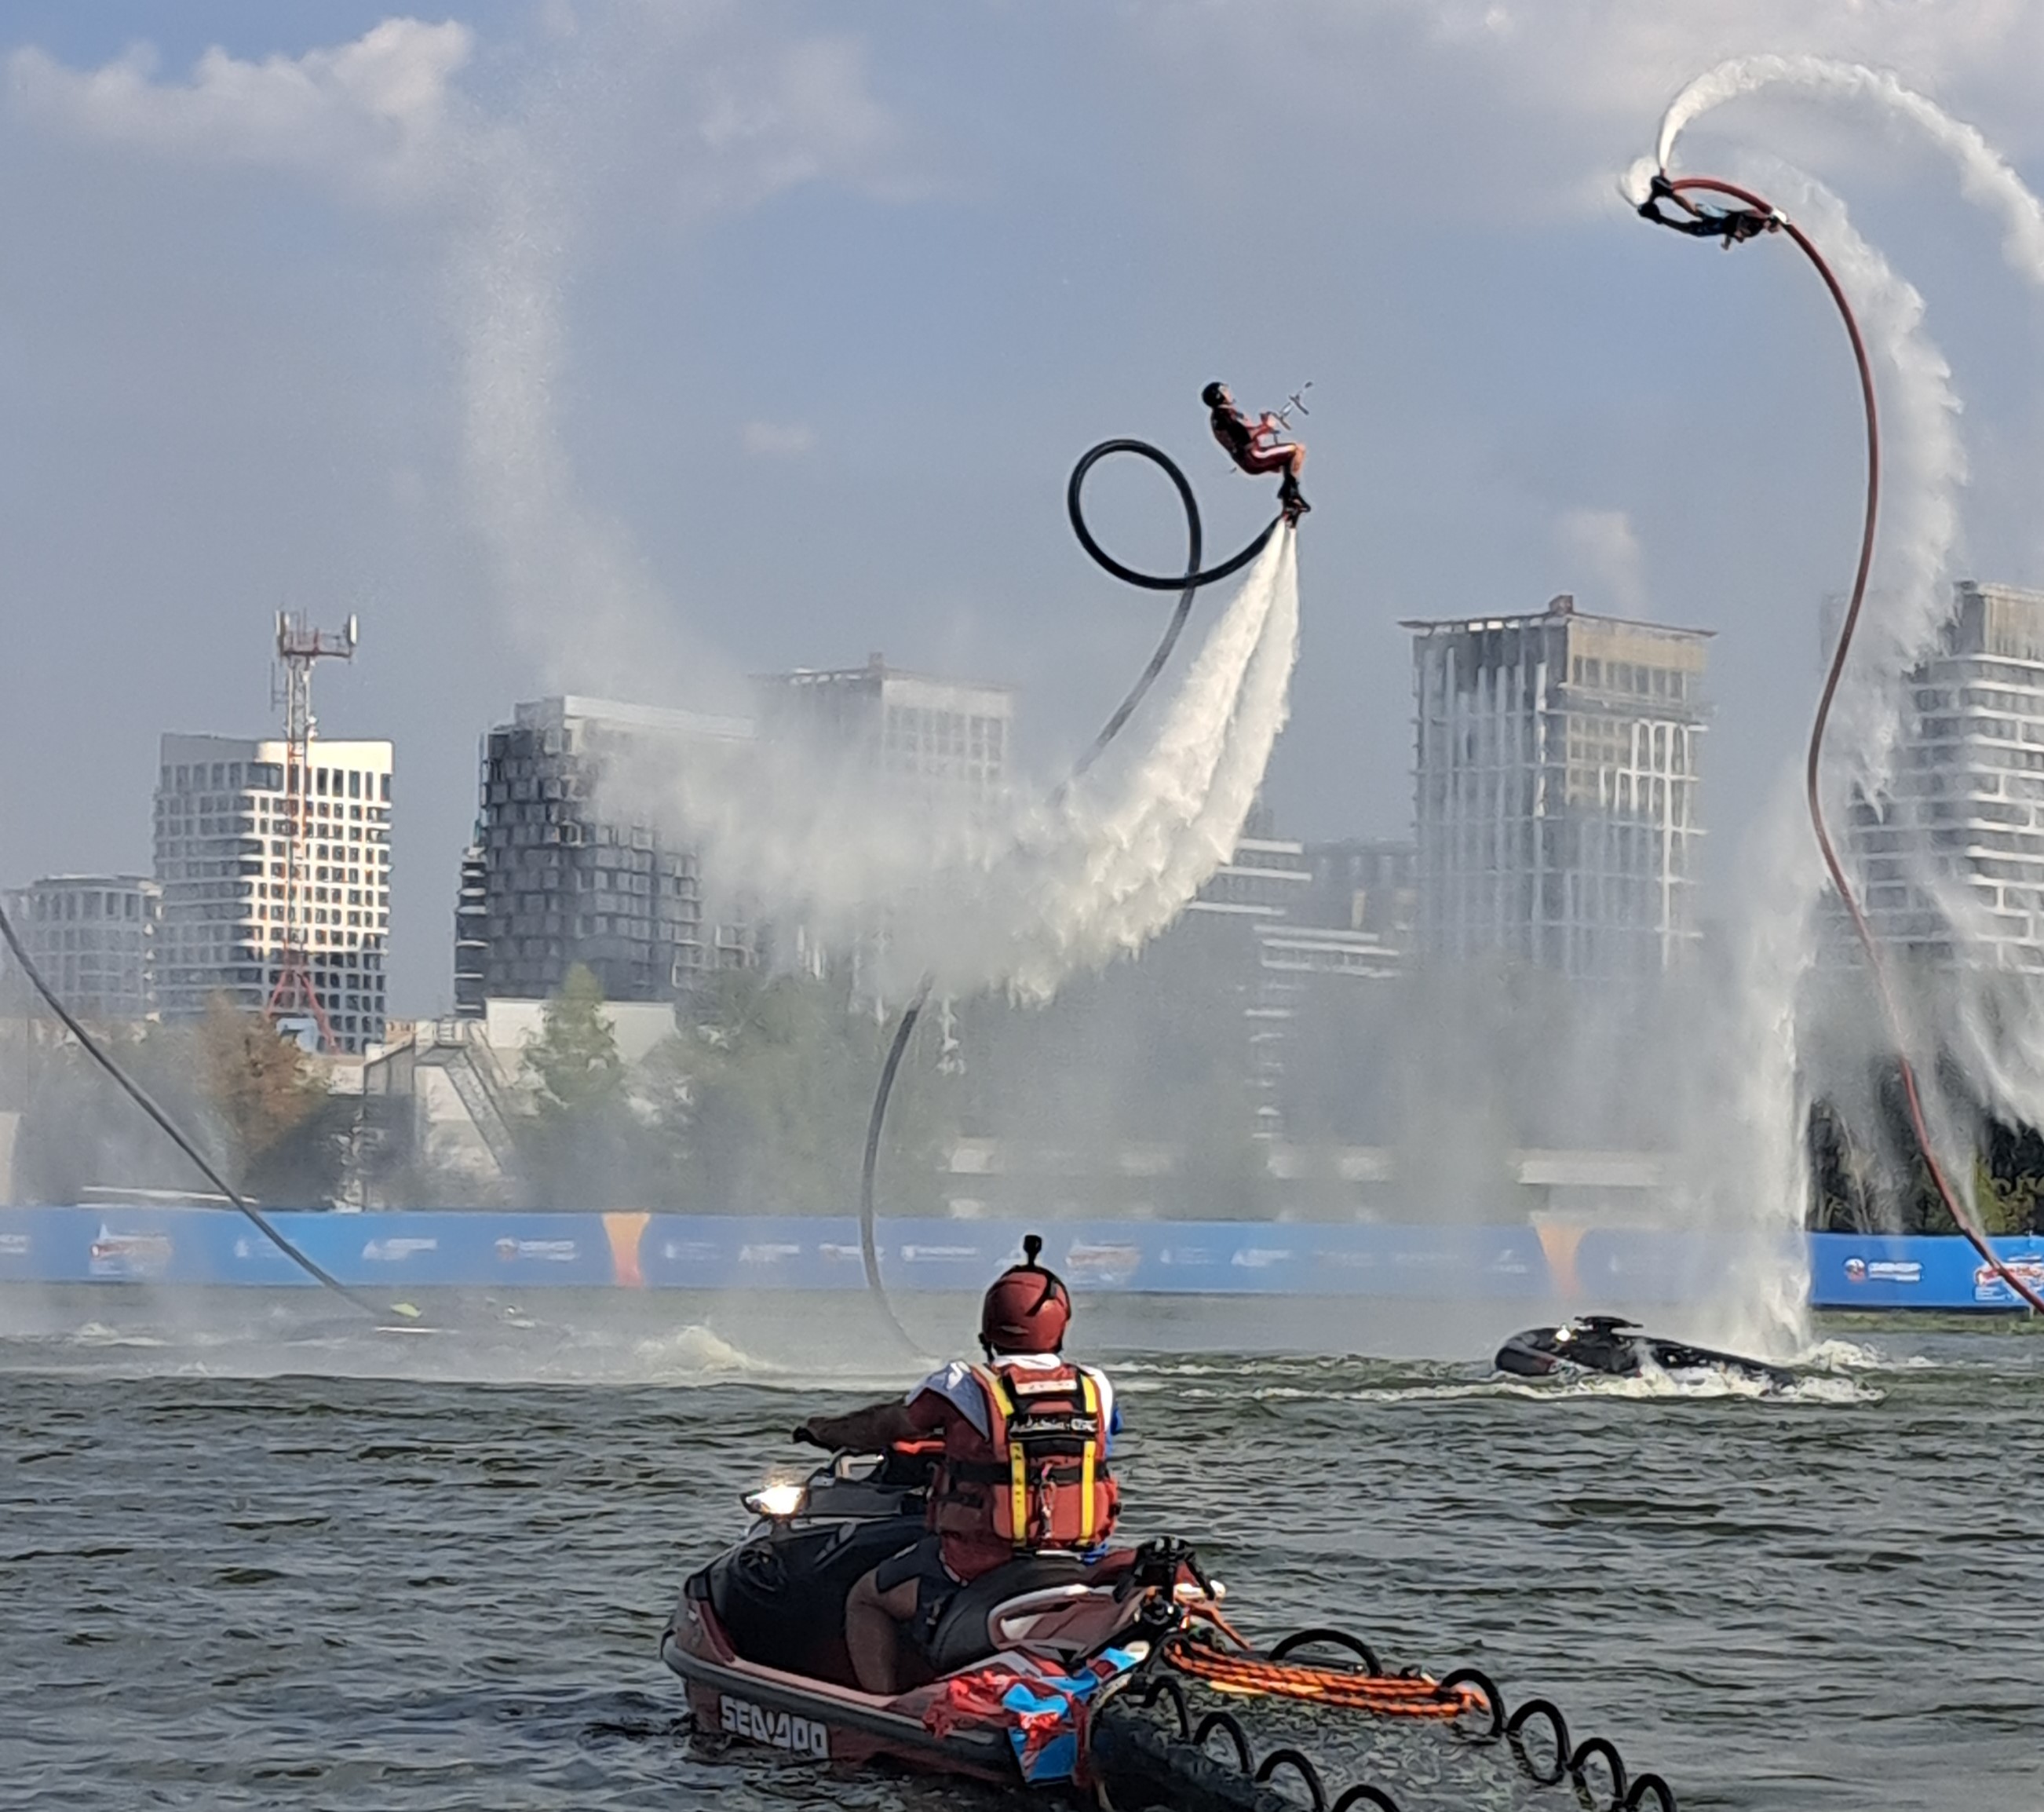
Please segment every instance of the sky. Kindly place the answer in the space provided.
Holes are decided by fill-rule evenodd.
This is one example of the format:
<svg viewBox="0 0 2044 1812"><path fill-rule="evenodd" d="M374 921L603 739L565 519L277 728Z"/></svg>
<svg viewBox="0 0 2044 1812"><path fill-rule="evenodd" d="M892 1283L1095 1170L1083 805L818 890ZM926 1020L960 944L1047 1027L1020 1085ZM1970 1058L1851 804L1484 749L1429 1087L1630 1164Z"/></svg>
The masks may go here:
<svg viewBox="0 0 2044 1812"><path fill-rule="evenodd" d="M363 620L357 660L317 679L321 730L396 741L392 1011L448 1005L458 857L474 813L478 740L520 699L571 690L711 709L743 707L747 673L865 660L1017 683L1024 759L1054 775L1139 667L1167 606L1092 569L1063 521L1065 475L1094 440L1133 433L1170 448L1200 491L1212 548L1236 545L1268 517L1269 487L1229 473L1197 400L1212 377L1268 406L1309 379L1301 667L1266 794L1284 832L1312 837L1410 833L1410 617L1535 610L1565 590L1583 607L1712 629L1707 911L1742 883L1747 832L1794 771L1819 673L1823 604L1850 581L1861 482L1856 390L1823 296L1778 240L1720 254L1634 221L1616 189L1683 82L1727 56L1807 52L1893 70L2044 181L2044 10L2015 0L1495 3L1070 3L505 5L412 16L342 4L10 4L0 21L0 879L148 867L156 738L164 731L270 734L272 613ZM1925 300L1927 329L1951 364L1969 471L1954 574L2044 586L2039 311L1938 156L1863 107L1776 94L1712 113L1681 141L1690 170L1764 153L1818 175ZM1178 531L1154 474L1108 471L1097 485L1101 526L1140 564L1173 564Z"/></svg>

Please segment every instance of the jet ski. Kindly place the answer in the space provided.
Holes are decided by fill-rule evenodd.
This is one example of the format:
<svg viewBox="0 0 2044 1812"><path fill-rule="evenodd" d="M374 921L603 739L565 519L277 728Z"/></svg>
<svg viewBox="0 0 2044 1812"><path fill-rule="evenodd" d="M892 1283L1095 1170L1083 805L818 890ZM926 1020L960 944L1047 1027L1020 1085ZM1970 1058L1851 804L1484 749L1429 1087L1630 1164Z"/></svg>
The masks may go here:
<svg viewBox="0 0 2044 1812"><path fill-rule="evenodd" d="M1011 1786L1070 1778L1070 1769L1032 1766L1057 1735L1055 1708L1078 1702L1147 1658L1163 1633L1216 1620L1223 1589L1206 1580L1185 1544L1166 1539L1085 1560L1064 1555L1025 1556L958 1591L930 1643L931 1676L889 1698L859 1689L842 1634L845 1600L858 1578L924 1534L925 1500L939 1448L925 1443L878 1456L840 1453L801 1483L772 1486L745 1496L755 1519L740 1542L688 1579L660 1641L663 1661L684 1681L697 1731L759 1744L817 1761L860 1764L874 1760ZM1034 1705L1037 1722L1026 1731L1020 1712Z"/></svg>
<svg viewBox="0 0 2044 1812"><path fill-rule="evenodd" d="M1562 1326L1530 1329L1512 1336L1497 1352L1493 1364L1498 1372L1523 1377L1601 1375L1625 1377L1640 1375L1650 1366L1669 1373L1712 1372L1758 1382L1772 1388L1785 1388L1797 1382L1792 1372L1758 1360L1649 1334L1620 1316L1592 1315L1576 1318Z"/></svg>

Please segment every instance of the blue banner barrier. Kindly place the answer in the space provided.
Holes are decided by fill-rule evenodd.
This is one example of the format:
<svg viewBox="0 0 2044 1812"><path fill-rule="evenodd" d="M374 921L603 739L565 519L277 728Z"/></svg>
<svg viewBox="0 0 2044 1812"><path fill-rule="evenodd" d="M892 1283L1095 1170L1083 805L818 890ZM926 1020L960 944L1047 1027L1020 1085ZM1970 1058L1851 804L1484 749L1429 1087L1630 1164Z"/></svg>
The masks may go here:
<svg viewBox="0 0 2044 1812"><path fill-rule="evenodd" d="M1251 1221L1176 1222L1102 1220L1044 1224L1046 1260L1081 1290L1151 1295L1356 1297L1646 1306L1696 1302L1733 1287L1754 1258L1750 1245L1673 1230ZM414 1287L528 1290L548 1287L846 1291L865 1287L857 1226L851 1216L724 1216L656 1213L517 1212L501 1210L277 1211L271 1217L286 1238L343 1282L387 1291ZM309 1278L236 1213L210 1207L88 1206L0 1209L0 1283L311 1285ZM1960 1238L1808 1235L1812 1303L1827 1308L2008 1309L2019 1306L2008 1288ZM889 1218L878 1229L882 1275L891 1291L975 1293L1020 1251L1022 1223ZM2044 1288L2044 1237L1998 1240L1996 1249L2028 1279ZM1792 1242L1779 1255L1785 1268L1799 1257Z"/></svg>
<svg viewBox="0 0 2044 1812"><path fill-rule="evenodd" d="M1984 1310L2023 1307L2016 1295L1963 1238L1954 1236L1867 1236L1823 1233L1809 1236L1812 1252L1811 1302L1823 1308ZM1990 1242L2000 1259L2033 1288L2044 1289L2044 1237L2023 1236L1997 1238Z"/></svg>

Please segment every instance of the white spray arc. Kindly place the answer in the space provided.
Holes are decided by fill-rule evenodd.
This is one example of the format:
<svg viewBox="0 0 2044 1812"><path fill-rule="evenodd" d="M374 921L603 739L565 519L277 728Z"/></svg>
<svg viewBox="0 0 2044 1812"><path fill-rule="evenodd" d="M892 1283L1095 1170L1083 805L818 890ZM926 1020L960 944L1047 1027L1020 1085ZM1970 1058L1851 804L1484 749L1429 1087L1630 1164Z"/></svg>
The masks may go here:
<svg viewBox="0 0 2044 1812"><path fill-rule="evenodd" d="M613 802L701 848L705 873L760 915L797 925L824 947L874 948L876 929L885 927L884 952L865 983L886 998L905 998L924 979L945 994L1007 988L1023 999L1047 1001L1070 976L1134 951L1168 926L1234 851L1287 714L1299 626L1295 533L1288 529L1275 534L1213 623L1174 688L1128 726L1102 758L1048 802L1026 804L1018 794L989 810L888 783L858 765L797 745L751 744L722 761L647 765L605 777Z"/></svg>
<svg viewBox="0 0 2044 1812"><path fill-rule="evenodd" d="M1274 537L1211 631L1151 736L1125 760L1105 761L1024 821L1006 848L993 853L968 884L968 909L951 908L927 929L932 971L946 987L1005 986L1025 999L1047 1000L1069 975L1136 950L1170 924L1234 851L1289 710L1289 683L1297 656L1299 625L1295 532L1288 527Z"/></svg>
<svg viewBox="0 0 2044 1812"><path fill-rule="evenodd" d="M2003 253L2011 267L2033 283L2044 287L2044 205L1976 127L1956 118L1890 72L1811 56L1765 54L1729 60L1693 79L1671 101L1661 124L1654 160L1644 164L1647 173L1670 169L1677 139L1688 125L1720 106L1773 87L1788 87L1821 95L1869 102L1914 126L1957 164L1965 197L1998 214L2003 225Z"/></svg>
<svg viewBox="0 0 2044 1812"><path fill-rule="evenodd" d="M1827 1089L1798 1021L1798 998L1817 961L1824 881L1792 790L1786 786L1754 844L1757 860L1734 937L1739 983L1716 1039L1700 1041L1695 1108L1688 1117L1688 1165L1708 1223L1743 1247L1731 1294L1713 1309L1727 1334L1779 1348L1807 1339L1807 1270L1798 1238L1808 1185L1803 1135L1813 1095ZM1878 793L1891 778L1901 739L1904 676L1935 647L1946 615L1946 588L1965 465L1949 364L1925 333L1923 298L1854 228L1841 200L1814 179L1781 165L1768 165L1753 179L1820 248L1858 315L1886 406L1888 506L1869 600L1827 740L1823 785L1835 818L1858 792ZM1741 1124L1738 1135L1725 1137L1727 1102Z"/></svg>
<svg viewBox="0 0 2044 1812"><path fill-rule="evenodd" d="M1954 162L1964 197L1996 216L2002 229L2001 248L2006 262L2031 287L2044 291L2044 203L1977 128L1954 116L1891 73L1813 56L1765 55L1731 60L1694 79L1674 98L1663 117L1657 150L1659 167L1666 169L1682 131L1703 115L1731 101L1777 86L1842 100L1868 102L1912 128ZM2044 1125L2044 1033L2037 1029L2043 1003L2034 983L1969 962L1960 968L1946 993L1937 1030L1960 1062L1969 1086L1987 1106L2021 1124ZM1979 927L1983 906L1977 895L1912 848L1911 882L1962 941ZM1627 182L1642 187L1653 170L1643 159Z"/></svg>

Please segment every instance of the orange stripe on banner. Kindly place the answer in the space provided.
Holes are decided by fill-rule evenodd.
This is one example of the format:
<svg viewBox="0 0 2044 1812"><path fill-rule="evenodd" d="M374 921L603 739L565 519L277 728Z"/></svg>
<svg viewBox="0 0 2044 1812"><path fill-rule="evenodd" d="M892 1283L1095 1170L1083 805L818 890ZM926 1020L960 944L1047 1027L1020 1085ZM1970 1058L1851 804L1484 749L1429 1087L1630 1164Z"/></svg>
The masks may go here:
<svg viewBox="0 0 2044 1812"><path fill-rule="evenodd" d="M604 1214L601 1218L613 1256L614 1283L621 1287L643 1287L644 1282L640 1264L640 1243L651 1217L648 1212L618 1212Z"/></svg>
<svg viewBox="0 0 2044 1812"><path fill-rule="evenodd" d="M1535 1225L1550 1272L1554 1295L1560 1298L1571 1298L1581 1294L1574 1264L1577 1250L1586 1229L1581 1223L1542 1221Z"/></svg>

